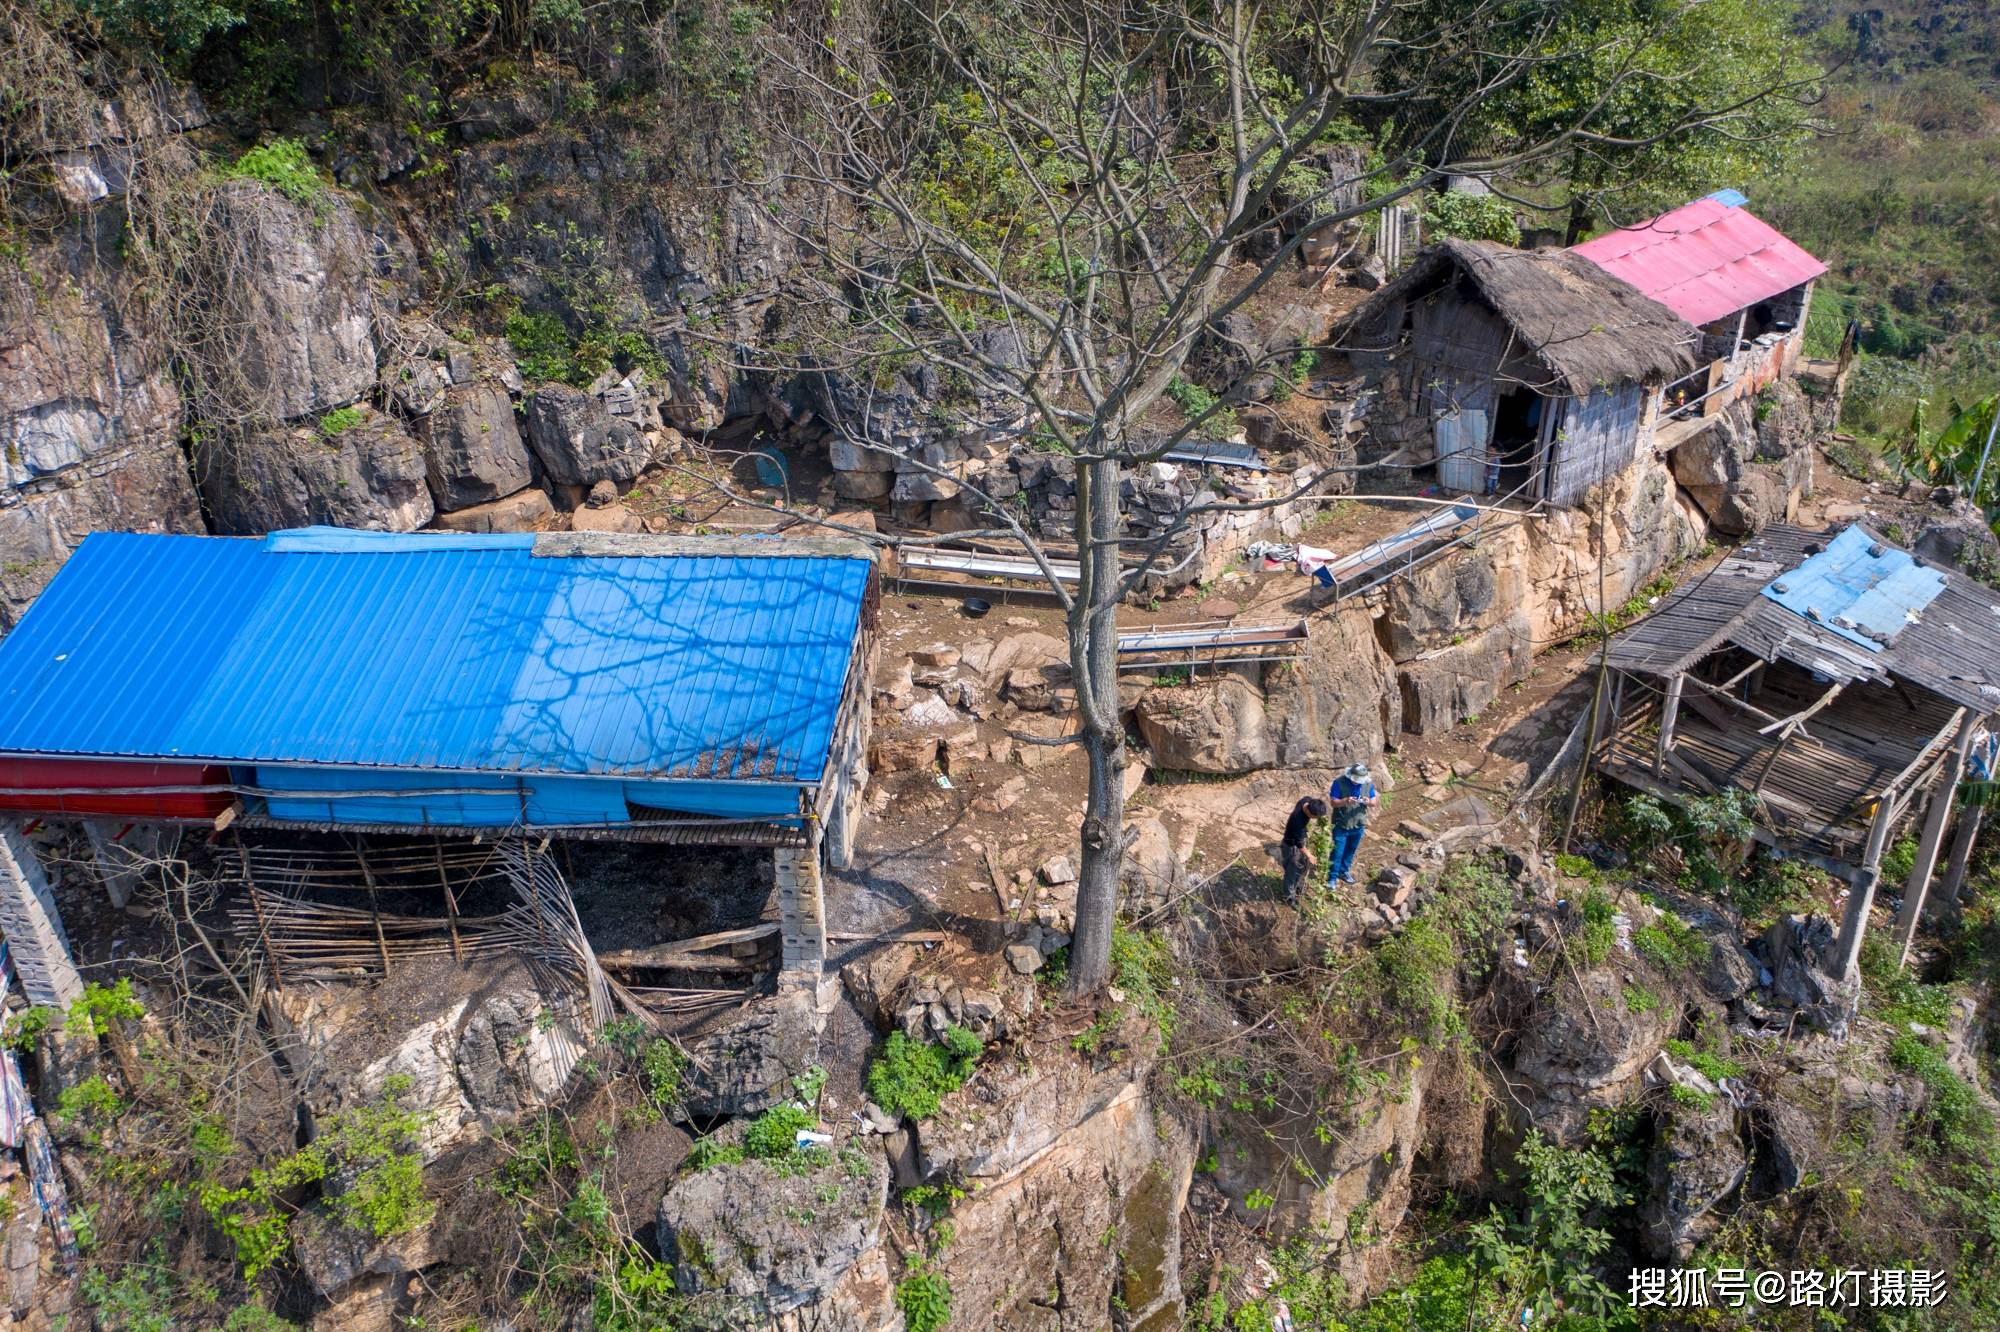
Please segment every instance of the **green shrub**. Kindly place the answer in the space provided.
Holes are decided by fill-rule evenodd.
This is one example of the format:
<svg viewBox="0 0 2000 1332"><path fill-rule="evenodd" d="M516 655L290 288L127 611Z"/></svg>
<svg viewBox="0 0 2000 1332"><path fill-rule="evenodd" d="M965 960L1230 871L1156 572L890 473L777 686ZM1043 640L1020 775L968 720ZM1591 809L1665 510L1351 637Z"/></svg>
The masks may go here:
<svg viewBox="0 0 2000 1332"><path fill-rule="evenodd" d="M790 1159L798 1150L796 1135L802 1131L812 1131L816 1126L816 1120L810 1112L796 1105L782 1104L764 1111L751 1125L744 1135L744 1149L751 1158L769 1161Z"/></svg>
<svg viewBox="0 0 2000 1332"><path fill-rule="evenodd" d="M977 1036L961 1027L948 1026L941 1046L912 1041L903 1032L893 1032L868 1069L866 1082L871 1100L894 1116L920 1122L935 1114L943 1097L963 1086L985 1048Z"/></svg>
<svg viewBox="0 0 2000 1332"><path fill-rule="evenodd" d="M572 382L576 376L575 344L562 320L551 313L530 313L517 311L506 318L503 332L515 353L519 368L524 378L531 382Z"/></svg>
<svg viewBox="0 0 2000 1332"><path fill-rule="evenodd" d="M1448 191L1431 195L1424 211L1423 220L1432 236L1494 241L1509 245L1518 245L1521 238L1519 225L1509 204L1497 195Z"/></svg>
<svg viewBox="0 0 2000 1332"><path fill-rule="evenodd" d="M320 418L317 429L323 438L332 439L362 424L365 418L361 409L355 406L344 406L332 410Z"/></svg>
<svg viewBox="0 0 2000 1332"><path fill-rule="evenodd" d="M685 1072L688 1060L683 1051L671 1041L656 1038L646 1046L641 1056L641 1076L651 1099L663 1109L679 1105L685 1090Z"/></svg>
<svg viewBox="0 0 2000 1332"><path fill-rule="evenodd" d="M895 1295L897 1306L904 1316L906 1332L935 1332L948 1324L951 1308L951 1291L945 1275L922 1260L912 1266L910 1273L896 1286Z"/></svg>
<svg viewBox="0 0 2000 1332"><path fill-rule="evenodd" d="M1167 385L1166 394L1181 410L1190 423L1201 421L1200 429L1215 436L1226 437L1235 434L1239 427L1235 411L1221 406L1219 397L1205 387L1182 376L1175 376Z"/></svg>
<svg viewBox="0 0 2000 1332"><path fill-rule="evenodd" d="M1631 937L1635 950L1662 969L1669 971L1689 970L1705 962L1709 956L1709 947L1706 941L1681 919L1669 911L1660 910L1654 923L1636 930Z"/></svg>
<svg viewBox="0 0 2000 1332"><path fill-rule="evenodd" d="M1673 1057L1693 1068L1711 1080L1719 1082L1725 1079L1740 1078L1743 1073L1743 1067L1740 1063L1710 1051L1698 1049L1689 1041L1676 1039L1667 1041L1665 1048Z"/></svg>
<svg viewBox="0 0 2000 1332"><path fill-rule="evenodd" d="M257 181L270 187L294 202L301 204L317 204L323 201L327 188L303 143L296 139L276 138L247 150L223 172L225 178Z"/></svg>
<svg viewBox="0 0 2000 1332"><path fill-rule="evenodd" d="M1951 1069L1942 1051L1920 1037L1906 1032L1892 1039L1888 1050L1892 1065L1916 1076L1929 1092L1923 1110L1924 1122L1944 1147L1976 1155L1983 1151L1993 1135L1993 1122L1974 1089Z"/></svg>
<svg viewBox="0 0 2000 1332"><path fill-rule="evenodd" d="M1581 922L1576 935L1587 967L1595 967L1607 960L1616 942L1615 908L1609 896L1600 889L1593 887L1585 892L1579 902Z"/></svg>
<svg viewBox="0 0 2000 1332"><path fill-rule="evenodd" d="M290 1244L283 1196L300 1187L338 1177L345 1185L325 1199L337 1222L381 1240L412 1231L427 1221L435 1208L424 1195L417 1137L428 1116L403 1104L412 1082L405 1074L386 1078L379 1101L335 1112L322 1122L320 1134L312 1143L266 1167L252 1171L248 1185L230 1190L210 1181L199 1189L200 1201L223 1234L233 1242L247 1278L254 1278L284 1255Z"/></svg>

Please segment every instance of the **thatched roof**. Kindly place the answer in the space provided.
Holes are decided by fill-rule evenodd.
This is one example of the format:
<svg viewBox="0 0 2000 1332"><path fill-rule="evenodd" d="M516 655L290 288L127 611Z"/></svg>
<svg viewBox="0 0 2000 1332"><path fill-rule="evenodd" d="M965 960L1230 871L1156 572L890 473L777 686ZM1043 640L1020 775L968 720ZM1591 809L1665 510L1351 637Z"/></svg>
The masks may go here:
<svg viewBox="0 0 2000 1332"><path fill-rule="evenodd" d="M1408 303L1460 279L1519 336L1522 351L1548 369L1554 381L1574 395L1626 381L1661 382L1678 378L1695 368L1699 334L1673 311L1585 259L1564 250L1520 250L1493 242L1446 239L1421 251L1402 274L1381 289L1353 315L1349 327L1371 341L1386 334L1398 337Z"/></svg>

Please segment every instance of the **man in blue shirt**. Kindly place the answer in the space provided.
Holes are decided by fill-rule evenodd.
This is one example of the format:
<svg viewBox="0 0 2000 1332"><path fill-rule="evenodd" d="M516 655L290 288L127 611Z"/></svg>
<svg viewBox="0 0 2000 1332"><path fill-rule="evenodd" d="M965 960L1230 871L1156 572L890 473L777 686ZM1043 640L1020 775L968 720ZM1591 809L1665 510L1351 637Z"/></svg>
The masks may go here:
<svg viewBox="0 0 2000 1332"><path fill-rule="evenodd" d="M1365 832L1368 815L1380 802L1367 764L1357 763L1348 768L1329 788L1329 803L1332 808L1332 831L1328 870L1328 886L1354 883L1352 869L1356 854Z"/></svg>

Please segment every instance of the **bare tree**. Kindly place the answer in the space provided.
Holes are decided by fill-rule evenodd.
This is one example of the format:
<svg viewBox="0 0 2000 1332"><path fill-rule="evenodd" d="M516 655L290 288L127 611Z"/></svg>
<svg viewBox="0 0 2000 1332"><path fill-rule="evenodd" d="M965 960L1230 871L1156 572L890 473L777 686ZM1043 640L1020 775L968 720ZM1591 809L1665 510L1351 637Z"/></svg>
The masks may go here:
<svg viewBox="0 0 2000 1332"><path fill-rule="evenodd" d="M1572 25L1523 19L1519 7L1351 0L1120 3L1116 0L888 0L797 41L769 43L767 76L788 187L817 193L819 228L796 239L816 254L820 286L814 360L836 409L826 413L847 447L898 454L900 466L952 481L995 534L1019 543L1061 598L1089 781L1070 976L1078 994L1106 983L1123 853L1125 738L1117 701L1117 608L1204 515L1285 504L1310 485L1248 503L1199 496L1142 541L1129 538L1120 510L1120 478L1204 432L1286 348L1253 349L1218 402L1193 401L1179 383L1204 336L1297 268L1305 241L1407 196L1447 174L1518 176L1625 129L1598 127L1629 80L1644 79L1650 45L1671 36L1674 10L1584 50L1606 74L1566 123L1517 140L1496 132L1479 108L1551 62L1579 58ZM1056 553L1014 508L970 483L948 462L927 460L893 380L915 368L957 390L955 418L932 429L973 430L1069 460L1075 471L1074 587L1054 578ZM1692 110L1650 130L1660 143L1739 112L1736 104Z"/></svg>

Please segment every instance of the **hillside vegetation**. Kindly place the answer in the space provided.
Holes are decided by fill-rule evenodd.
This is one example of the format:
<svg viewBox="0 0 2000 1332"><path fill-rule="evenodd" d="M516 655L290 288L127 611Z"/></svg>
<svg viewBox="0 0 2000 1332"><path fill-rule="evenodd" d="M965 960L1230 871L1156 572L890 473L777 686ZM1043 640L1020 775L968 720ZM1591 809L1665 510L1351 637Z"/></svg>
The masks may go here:
<svg viewBox="0 0 2000 1332"><path fill-rule="evenodd" d="M1812 143L1797 166L1756 186L1754 207L1831 265L1814 308L1813 351L1826 355L1849 318L1861 321L1866 359L1857 373L1846 419L1860 433L1882 437L1905 429L1916 398L1925 397L1940 411L1951 398L1969 402L1994 390L2000 363L2000 123L2000 12L1978 0L1912 0L1906 3L1808 5L1801 16L1821 40L1829 66L1846 57L1829 82L1827 116L1841 131Z"/></svg>

